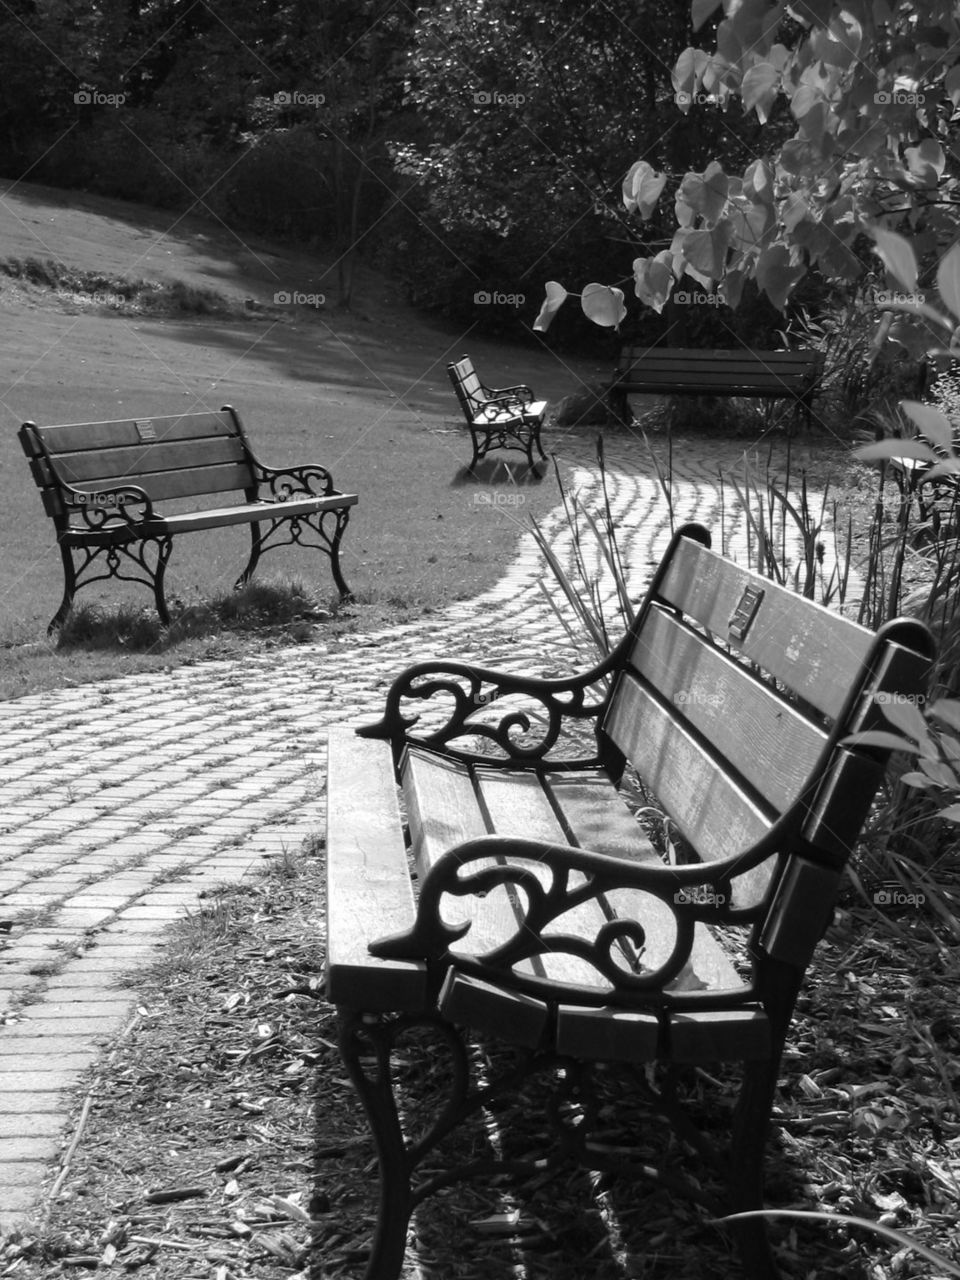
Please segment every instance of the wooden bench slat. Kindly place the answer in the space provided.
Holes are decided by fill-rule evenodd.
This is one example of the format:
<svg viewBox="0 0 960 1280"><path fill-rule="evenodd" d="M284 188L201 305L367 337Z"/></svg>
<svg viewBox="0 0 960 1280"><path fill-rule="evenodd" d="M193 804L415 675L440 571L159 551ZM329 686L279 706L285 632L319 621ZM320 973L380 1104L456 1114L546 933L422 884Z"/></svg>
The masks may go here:
<svg viewBox="0 0 960 1280"><path fill-rule="evenodd" d="M328 497L308 497L291 499L283 503L255 503L191 513L176 514L158 519L150 526L159 531L166 531L175 534L256 521L268 521L277 517L287 519L300 515L305 516L325 511L338 510L355 505L358 500L357 495L334 494Z"/></svg>
<svg viewBox="0 0 960 1280"><path fill-rule="evenodd" d="M742 370L767 369L780 369L790 372L802 371L807 372L822 363L819 353L811 351L797 351L729 348L725 349L695 349L652 347L639 344L633 346L627 345L621 349L620 363L623 368L643 365L652 368L675 368L679 370L694 363L696 368L724 370L730 368Z"/></svg>
<svg viewBox="0 0 960 1280"><path fill-rule="evenodd" d="M82 492L94 494L103 490L128 485L142 488L153 502L158 502L246 489L252 483L251 467L244 463L230 463L217 466L145 473L132 473L117 476L105 481L80 481L74 487Z"/></svg>
<svg viewBox="0 0 960 1280"><path fill-rule="evenodd" d="M472 839L491 834L475 792L473 780L465 766L413 748L405 756L401 774L405 807L413 835L412 852L421 881L448 849ZM480 911L474 899L451 899L445 907L445 920L454 925L470 919L471 927L467 935L451 947L455 954L482 953L492 950L515 933L517 914L505 891L498 890L486 896ZM489 863L477 861L476 868L497 863L492 858Z"/></svg>
<svg viewBox="0 0 960 1280"><path fill-rule="evenodd" d="M660 863L660 859L646 835L609 779L598 774L550 773L544 778L549 794L560 816L561 824L579 847L636 862Z"/></svg>
<svg viewBox="0 0 960 1280"><path fill-rule="evenodd" d="M421 752L410 751L403 769L404 797L416 837L416 858L422 876L451 847L486 834L513 835L564 843L565 836L536 777L458 766ZM524 919L524 907L507 888L497 888L480 899L451 900L444 913L451 924L470 918L472 927L466 936L451 947L452 953L483 954L510 939ZM595 969L575 957L559 953L519 965L517 971L590 986L603 985ZM592 937L607 919L599 905L591 902L564 917L557 927ZM546 882L550 873L526 862ZM488 865L497 865L503 859L491 859ZM476 862L476 869L488 864Z"/></svg>
<svg viewBox="0 0 960 1280"><path fill-rule="evenodd" d="M717 762L682 725L676 722L634 676L621 676L616 699L602 729L633 764L646 785L653 791L703 861L724 860L747 850L768 833L775 814L765 810L717 767ZM765 863L735 879L736 906L753 905L763 899L773 869Z"/></svg>
<svg viewBox="0 0 960 1280"><path fill-rule="evenodd" d="M652 394L717 395L742 395L749 398L787 398L804 389L801 380L765 372L758 375L746 370L742 373L707 373L675 371L644 371L642 377L633 376L630 371L621 379L622 389Z"/></svg>
<svg viewBox="0 0 960 1280"><path fill-rule="evenodd" d="M763 1061L770 1057L773 1041L769 1019L761 1009L742 1008L707 1012L687 1011L672 1014L669 1019L669 1053L672 1061L682 1063Z"/></svg>
<svg viewBox="0 0 960 1280"><path fill-rule="evenodd" d="M484 805L490 816L492 828L497 834L521 836L551 844L567 844L566 835L538 778L534 774L510 773L477 767L476 774ZM559 953L542 958L540 964L545 975L556 981L579 983L585 986L607 985L592 966L569 955ZM593 900L566 913L553 924L550 934L567 932L591 940L609 919L600 903ZM540 879L549 885L550 873L544 869ZM571 884L582 883L583 875L572 875Z"/></svg>
<svg viewBox="0 0 960 1280"><path fill-rule="evenodd" d="M458 844L490 834L475 793L473 783L466 769L457 762L449 761L420 749L411 749L406 753L401 772L405 806L413 839L411 851L415 859L418 875L423 879L445 850Z"/></svg>
<svg viewBox="0 0 960 1280"><path fill-rule="evenodd" d="M659 1019L653 1014L589 1008L560 1004L557 1011L556 1047L559 1053L590 1061L626 1061L640 1063L654 1062L660 1055L661 1028Z"/></svg>
<svg viewBox="0 0 960 1280"><path fill-rule="evenodd" d="M392 756L387 743L358 739L351 729L331 729L328 740L327 933L326 987L329 1000L341 1005L373 1011L390 1010L416 1011L425 1007L427 993L426 966L418 962L377 959L369 955L368 946L375 939L410 929L415 919L415 905L399 814Z"/></svg>
<svg viewBox="0 0 960 1280"><path fill-rule="evenodd" d="M145 432L158 440L168 441L200 439L207 436L219 437L236 435L236 428L230 413L220 412L175 415L36 427L49 453L56 455L82 450L143 445Z"/></svg>
<svg viewBox="0 0 960 1280"><path fill-rule="evenodd" d="M452 1024L470 1027L476 1031L531 1048L539 1047L548 1028L549 1010L545 1002L523 993L508 991L469 975L460 974L452 969L448 973L438 1000L440 1011Z"/></svg>
<svg viewBox="0 0 960 1280"><path fill-rule="evenodd" d="M734 639L730 626L747 587L756 583L756 576L700 545L683 539L659 587L659 597L683 612L721 639L730 639L739 651L823 713L833 718L841 707L851 683L874 642L871 633L846 618L766 579L762 580L763 598L744 639Z"/></svg>
<svg viewBox="0 0 960 1280"><path fill-rule="evenodd" d="M814 725L737 662L709 644L674 617L654 607L631 654L632 666L693 726L706 736L721 755L780 813L795 801L817 762L826 743L826 732ZM772 760L778 761L775 770L769 766Z"/></svg>
<svg viewBox="0 0 960 1280"><path fill-rule="evenodd" d="M57 474L68 484L75 485L81 481L113 481L115 477L144 472L153 473L242 462L246 460L246 451L242 441L235 437L223 436L200 440L163 442L59 454L56 459Z"/></svg>

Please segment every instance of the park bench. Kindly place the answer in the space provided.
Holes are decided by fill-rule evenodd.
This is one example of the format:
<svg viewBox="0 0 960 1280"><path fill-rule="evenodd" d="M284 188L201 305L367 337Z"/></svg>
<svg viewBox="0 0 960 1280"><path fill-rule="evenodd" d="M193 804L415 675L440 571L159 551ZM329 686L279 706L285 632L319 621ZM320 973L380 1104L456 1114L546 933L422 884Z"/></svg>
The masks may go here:
<svg viewBox="0 0 960 1280"><path fill-rule="evenodd" d="M480 1106L495 1119L516 1088L541 1102L560 1151L590 1169L650 1175L650 1151L630 1156L587 1100L625 1070L631 1091L671 1124L687 1155L660 1171L663 1184L705 1202L704 1183L686 1171L689 1154L699 1155L726 1188L706 1203L716 1211L761 1208L765 1143L784 1042L806 966L827 925L844 868L885 769L887 751L849 742L850 735L883 724L876 701L920 695L934 646L924 625L907 619L889 624L876 634L715 554L702 527L689 525L675 533L630 632L594 669L567 679L529 678L454 661L425 661L410 667L393 682L379 723L329 735L326 994L338 1010L342 1058L367 1112L378 1153L381 1200L367 1280L393 1280L399 1273L410 1214L434 1190L471 1176L549 1168L508 1150L510 1126L501 1124L501 1163L480 1159L460 1135ZM410 1056L410 1032L431 1027L451 1069L436 1082L435 1118L405 1136L400 1061ZM682 1106L686 1078L712 1079L718 1063L740 1072L739 1099L726 1136L715 1143ZM678 853L657 854L624 797L635 773L672 821ZM764 1232L755 1219L737 1229L750 1280L777 1275ZM496 1053L507 1045L520 1056L501 1076L488 1066L478 1079L473 1042ZM728 1127L722 1102L707 1127Z"/></svg>
<svg viewBox="0 0 960 1280"><path fill-rule="evenodd" d="M471 434L473 445L473 456L468 470L473 471L479 461L492 449L516 449L526 453L529 467L534 467L533 448L537 448L541 458L545 458L539 437L548 402L535 400L533 391L526 385L492 389L481 383L469 356L464 355L459 361L448 363L447 370Z"/></svg>
<svg viewBox="0 0 960 1280"><path fill-rule="evenodd" d="M681 396L744 397L791 401L795 412L802 413L806 427L810 425L813 398L822 376L823 356L815 351L776 351L741 349L691 349L652 347L643 343L631 342L622 346L608 393L608 401L612 414L621 422L629 422L628 393Z"/></svg>
<svg viewBox="0 0 960 1280"><path fill-rule="evenodd" d="M64 572L64 596L48 630L61 626L79 587L113 577L152 586L161 622L170 622L164 594L164 576L175 535L247 523L251 536L251 550L237 587L250 580L262 552L276 545L295 544L319 548L329 556L333 577L341 596L350 594L339 566L339 546L356 495L338 492L328 469L310 464L277 469L263 465L252 451L238 414L228 405L219 411L147 418L45 426L26 421L18 434L48 515L53 519ZM189 510L157 510L159 503L169 503ZM195 500L213 497L218 505L205 508ZM231 493L235 501L223 505Z"/></svg>

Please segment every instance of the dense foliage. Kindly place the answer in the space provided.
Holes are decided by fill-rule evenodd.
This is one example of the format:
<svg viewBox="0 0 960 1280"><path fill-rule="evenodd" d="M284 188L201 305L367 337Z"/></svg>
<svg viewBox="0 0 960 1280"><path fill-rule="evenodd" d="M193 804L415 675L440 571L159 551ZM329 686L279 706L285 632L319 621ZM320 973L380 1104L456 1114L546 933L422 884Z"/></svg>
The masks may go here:
<svg viewBox="0 0 960 1280"><path fill-rule="evenodd" d="M930 279L941 256L957 238L958 164L954 136L960 102L960 16L948 0L803 0L789 5L771 0L722 0L695 1L691 11L696 27L708 26L710 49L687 47L674 65L673 83L678 110L690 114L699 104L725 114L736 103L763 126L789 113L790 136L764 136L744 169L724 150L700 170L689 169L679 180L642 153L624 178L623 205L642 225L656 216L666 191L673 195L675 230L668 248L633 259L634 291L643 304L660 312L684 275L735 307L751 279L781 311L799 282L811 274L850 284L865 274L872 240L877 241L888 268L897 243L888 237L895 228L907 229ZM622 300L614 288L601 295L597 286L590 297L601 324L617 317ZM564 295L557 284L549 293L537 327L545 328ZM876 300L909 307L925 300L915 295Z"/></svg>

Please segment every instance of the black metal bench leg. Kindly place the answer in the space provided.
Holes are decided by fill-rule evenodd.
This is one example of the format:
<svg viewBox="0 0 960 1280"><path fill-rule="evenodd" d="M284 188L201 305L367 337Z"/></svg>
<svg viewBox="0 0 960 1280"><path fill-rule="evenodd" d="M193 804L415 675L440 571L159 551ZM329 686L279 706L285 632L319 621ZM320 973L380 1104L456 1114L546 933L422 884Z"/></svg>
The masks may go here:
<svg viewBox="0 0 960 1280"><path fill-rule="evenodd" d="M61 542L59 547L64 573L64 584L62 600L58 609L48 625L47 631L49 635L62 625L71 608L76 589L76 571L71 550Z"/></svg>
<svg viewBox="0 0 960 1280"><path fill-rule="evenodd" d="M349 510L345 508L337 512L335 529L330 544L330 556L332 576L342 599L350 597L352 593L342 574L339 557L341 541L349 520Z"/></svg>
<svg viewBox="0 0 960 1280"><path fill-rule="evenodd" d="M157 538L157 563L153 583L156 608L161 622L165 627L171 622L165 599L164 590L165 573L172 549L172 538Z"/></svg>
<svg viewBox="0 0 960 1280"><path fill-rule="evenodd" d="M375 1020L367 1021L360 1015L341 1015L340 1048L342 1059L366 1111L377 1151L379 1170L379 1210L373 1242L364 1280L398 1280L404 1261L407 1234L413 1203L410 1176L411 1163L407 1153L392 1088L390 1059L394 1029Z"/></svg>
<svg viewBox="0 0 960 1280"><path fill-rule="evenodd" d="M246 584L252 577L259 561L263 539L261 535L261 524L255 521L250 523L251 543L251 549L248 561L244 569L234 584L236 590Z"/></svg>
<svg viewBox="0 0 960 1280"><path fill-rule="evenodd" d="M775 1094L779 1063L779 1054L775 1059L744 1064L744 1078L734 1117L728 1183L728 1197L732 1213L763 1209L764 1164L769 1127L769 1117ZM758 1217L730 1224L748 1280L779 1280L780 1275L769 1242L765 1218Z"/></svg>
<svg viewBox="0 0 960 1280"><path fill-rule="evenodd" d="M525 450L528 461L528 466L531 470L535 466L533 454L534 445L539 443L537 439L537 426L535 422L527 422L527 437Z"/></svg>

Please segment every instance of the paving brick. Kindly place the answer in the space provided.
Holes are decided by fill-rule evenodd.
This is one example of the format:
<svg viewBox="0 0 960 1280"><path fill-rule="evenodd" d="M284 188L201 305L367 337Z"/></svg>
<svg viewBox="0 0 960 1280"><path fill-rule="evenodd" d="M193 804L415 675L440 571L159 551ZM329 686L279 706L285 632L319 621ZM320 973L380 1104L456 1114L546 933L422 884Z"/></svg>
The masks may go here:
<svg viewBox="0 0 960 1280"><path fill-rule="evenodd" d="M59 991L47 991L40 1000L23 1008L19 1016L21 1026L60 1019L64 1025L73 1020L88 1020L113 1019L125 1015L131 1003L132 992L99 992L94 999L88 995L81 1000L65 1001Z"/></svg>
<svg viewBox="0 0 960 1280"><path fill-rule="evenodd" d="M66 1117L55 1112L35 1112L31 1110L22 1114L6 1113L0 1112L0 1158L6 1159L9 1153L8 1144L10 1139L56 1140L60 1138L67 1124ZM13 1158L18 1158L15 1152Z"/></svg>
<svg viewBox="0 0 960 1280"><path fill-rule="evenodd" d="M48 983L48 990L62 1005L87 1001L93 992L105 1000L113 992L123 995L129 1009L136 997L136 992L122 984L118 985L121 973L126 979L133 981L135 975L131 972L131 968L128 964L121 967L116 975L106 972L84 975L71 975L75 984L54 986Z"/></svg>
<svg viewBox="0 0 960 1280"><path fill-rule="evenodd" d="M64 1092L54 1090L50 1091L28 1090L30 1091L0 1091L0 1116L5 1115L53 1114L64 1117L69 1104L68 1095Z"/></svg>
<svg viewBox="0 0 960 1280"><path fill-rule="evenodd" d="M45 1018L37 1017L7 1025L0 1033L0 1055L8 1051L3 1046L12 1026L16 1027L23 1036L39 1037L34 1052L41 1051L51 1037L67 1037L78 1040L78 1048L87 1043L102 1043L122 1027L127 1020L128 1005L120 1001L110 1012L94 1015L69 1015L59 1012L49 1012ZM26 1041L21 1041L21 1050L26 1052Z"/></svg>
<svg viewBox="0 0 960 1280"><path fill-rule="evenodd" d="M42 1079L38 1077L41 1073L22 1064L17 1064L17 1069L5 1070L0 1064L0 1093L17 1094L36 1092L40 1094L59 1093L63 1092L72 1093L79 1085L83 1077L83 1068L59 1063L55 1068L42 1072Z"/></svg>
<svg viewBox="0 0 960 1280"><path fill-rule="evenodd" d="M0 1233L9 1234L26 1223L39 1208L40 1193L42 1182L37 1166L7 1165L0 1163Z"/></svg>
<svg viewBox="0 0 960 1280"><path fill-rule="evenodd" d="M37 1045L34 1053L0 1053L0 1078L14 1076L24 1073L31 1073L36 1077L58 1077L61 1072L84 1070L98 1057L98 1050L86 1041L81 1045L75 1037L55 1036L44 1039L42 1044ZM36 1086L46 1090L52 1087L40 1079L35 1079ZM0 1036L0 1043L6 1042L6 1037Z"/></svg>

